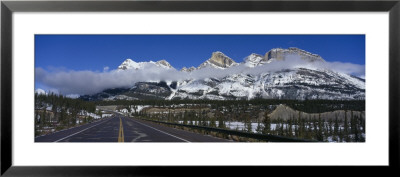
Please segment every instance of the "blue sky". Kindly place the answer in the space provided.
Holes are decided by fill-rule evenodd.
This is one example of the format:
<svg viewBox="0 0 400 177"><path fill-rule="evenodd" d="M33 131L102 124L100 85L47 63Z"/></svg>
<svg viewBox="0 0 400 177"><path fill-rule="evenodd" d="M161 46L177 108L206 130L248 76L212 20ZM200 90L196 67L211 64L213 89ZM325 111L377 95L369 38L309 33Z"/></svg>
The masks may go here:
<svg viewBox="0 0 400 177"><path fill-rule="evenodd" d="M252 53L264 54L271 49L279 47L281 48L296 47L313 53L318 54L328 61L333 61L346 62L365 65L365 35L35 35L35 68L39 67L48 70L53 68L69 70L79 70L102 71L104 67L108 67L112 70L117 68L125 59L130 58L137 62L144 61L154 61L165 59L178 70L184 67L197 66L209 58L214 51L221 51L233 59L237 62L242 62L244 58Z"/></svg>

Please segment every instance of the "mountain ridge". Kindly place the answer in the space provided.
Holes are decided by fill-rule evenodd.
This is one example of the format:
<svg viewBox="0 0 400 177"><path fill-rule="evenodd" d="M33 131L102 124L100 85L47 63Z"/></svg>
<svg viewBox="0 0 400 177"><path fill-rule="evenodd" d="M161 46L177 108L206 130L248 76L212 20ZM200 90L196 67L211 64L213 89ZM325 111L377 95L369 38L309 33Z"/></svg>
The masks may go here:
<svg viewBox="0 0 400 177"><path fill-rule="evenodd" d="M297 99L301 100L310 99L342 99L346 100L357 99L365 99L365 80L357 77L346 74L333 71L319 66L326 62L321 56L296 48L292 47L287 49L275 48L271 49L264 55L253 53L244 59L242 63L238 63L220 51L213 52L210 58L201 64L197 68L193 67L188 68L184 67L179 71L174 68L165 60L160 60L156 62L135 62L130 59L125 60L118 68L118 70L143 69L148 65L156 66L160 68L174 71L187 73L186 79L174 80L143 81L134 83L133 87L127 91L120 92L115 94L104 93L105 98L95 94L91 99L105 99L109 100L118 99L208 99L216 100L249 99L263 98L264 99ZM313 64L317 67L300 67L296 64L292 67L285 68L283 65L293 62L300 62ZM219 72L219 71L228 73L224 75L212 74L212 72ZM196 75L210 73L205 77L199 77ZM267 69L276 67L275 71ZM259 72L250 72L256 69ZM90 95L86 95L85 98L90 98ZM249 72L242 72L245 70Z"/></svg>
<svg viewBox="0 0 400 177"><path fill-rule="evenodd" d="M301 59L310 62L325 62L325 60L320 56L295 47L289 47L288 49L278 48L274 48L270 50L263 55L253 53L246 57L243 61L239 63L229 57L221 51L217 51L212 53L210 58L206 60L197 67L192 66L190 67L184 67L179 71L190 72L201 69L206 67L210 67L218 69L225 69L242 64L248 67L254 67L270 63L274 60L284 60L293 56L300 56ZM118 70L139 69L143 68L144 65L149 64L154 64L160 67L168 69L174 68L169 62L163 59L156 62L151 61L147 62L136 62L129 58L122 63L118 66Z"/></svg>

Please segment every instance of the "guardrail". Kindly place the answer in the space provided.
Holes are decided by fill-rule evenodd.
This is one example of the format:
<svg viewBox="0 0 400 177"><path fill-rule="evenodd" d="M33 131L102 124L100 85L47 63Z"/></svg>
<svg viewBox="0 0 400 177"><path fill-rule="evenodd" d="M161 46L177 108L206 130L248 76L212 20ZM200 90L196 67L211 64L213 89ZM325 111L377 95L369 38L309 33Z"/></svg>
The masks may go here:
<svg viewBox="0 0 400 177"><path fill-rule="evenodd" d="M268 135L255 133L251 133L225 129L209 127L193 125L189 125L174 123L165 122L147 119L141 119L143 120L169 125L185 127L200 129L215 132L238 136L260 140L272 142L319 142L315 140L300 139L275 135Z"/></svg>

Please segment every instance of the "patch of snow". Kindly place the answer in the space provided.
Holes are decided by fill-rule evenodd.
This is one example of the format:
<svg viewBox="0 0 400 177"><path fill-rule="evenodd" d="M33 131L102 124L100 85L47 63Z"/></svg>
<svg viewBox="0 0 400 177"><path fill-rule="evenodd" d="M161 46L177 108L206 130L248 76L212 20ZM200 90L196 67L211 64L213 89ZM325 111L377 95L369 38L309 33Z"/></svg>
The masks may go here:
<svg viewBox="0 0 400 177"><path fill-rule="evenodd" d="M102 114L102 118L109 117L113 116L113 114Z"/></svg>
<svg viewBox="0 0 400 177"><path fill-rule="evenodd" d="M35 94L36 93L39 95L47 95L46 91L42 89L39 88L35 90Z"/></svg>
<svg viewBox="0 0 400 177"><path fill-rule="evenodd" d="M80 95L78 94L69 94L65 96L68 98L76 99L80 97Z"/></svg>

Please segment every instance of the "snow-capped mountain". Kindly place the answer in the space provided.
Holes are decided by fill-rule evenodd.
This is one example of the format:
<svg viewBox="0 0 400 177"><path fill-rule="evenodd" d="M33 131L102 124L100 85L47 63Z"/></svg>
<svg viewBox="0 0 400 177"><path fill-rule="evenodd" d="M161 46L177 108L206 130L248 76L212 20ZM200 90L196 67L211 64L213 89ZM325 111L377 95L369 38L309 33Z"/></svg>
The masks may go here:
<svg viewBox="0 0 400 177"><path fill-rule="evenodd" d="M341 99L339 100L365 99L365 80L354 76L330 70L324 66L325 61L321 56L296 48L283 49L279 48L275 48L265 53L264 56L254 53L245 58L243 62L238 63L221 52L214 52L211 57L198 67L184 68L178 71L173 72L185 72L183 79L172 80L168 81L145 81L137 82L130 88L106 90L100 93L89 96L83 96L82 98L91 100L102 99L108 100L119 99L201 99L224 100L261 98L268 99ZM127 59L118 68L119 70L136 69L143 69L145 65L152 64L165 69L173 68L167 61L163 60L156 62L137 62ZM228 74L223 75L219 74L224 72ZM298 65L299 62L306 65ZM204 77L204 73L209 74Z"/></svg>
<svg viewBox="0 0 400 177"><path fill-rule="evenodd" d="M219 100L236 99L252 99L256 98L275 99L346 99L365 99L365 80L356 77L325 70L314 70L301 68L284 70L277 72L267 72L259 75L239 74L234 74L220 79L214 78L207 78L203 80L194 80L178 82L177 92L174 94L173 99L215 99Z"/></svg>
<svg viewBox="0 0 400 177"><path fill-rule="evenodd" d="M118 65L118 70L123 70L136 69L136 70L145 68L146 65L154 65L165 69L169 69L174 68L165 60L160 60L156 62L152 61L148 62L136 62L131 59L126 59L119 67Z"/></svg>
<svg viewBox="0 0 400 177"><path fill-rule="evenodd" d="M204 68L209 66L215 68L221 69L225 69L239 64L235 62L235 61L227 56L223 53L219 51L215 52L213 52L211 58L206 61L200 65L197 69L199 69Z"/></svg>
<svg viewBox="0 0 400 177"><path fill-rule="evenodd" d="M244 60L244 64L248 67L253 67L257 66L262 65L269 62L270 61L272 60L267 61L269 60L267 59L263 56L258 54L252 53L252 54L245 58Z"/></svg>
<svg viewBox="0 0 400 177"><path fill-rule="evenodd" d="M120 70L134 69L138 69L142 68L143 64L143 62L138 63L134 61L131 59L127 59L117 68Z"/></svg>
<svg viewBox="0 0 400 177"><path fill-rule="evenodd" d="M257 54L254 53L250 55L244 59L244 64L249 67L253 67L261 65L272 62L274 60L285 60L291 58L291 56L298 57L303 60L310 62L325 62L325 60L320 56L316 54L311 53L304 50L293 47L287 49L277 48L272 49L265 54L264 56Z"/></svg>
<svg viewBox="0 0 400 177"><path fill-rule="evenodd" d="M170 64L170 63L165 60L160 60L156 62L156 65L164 68L169 69L173 68Z"/></svg>

